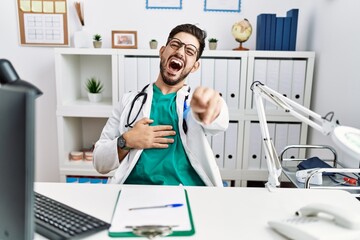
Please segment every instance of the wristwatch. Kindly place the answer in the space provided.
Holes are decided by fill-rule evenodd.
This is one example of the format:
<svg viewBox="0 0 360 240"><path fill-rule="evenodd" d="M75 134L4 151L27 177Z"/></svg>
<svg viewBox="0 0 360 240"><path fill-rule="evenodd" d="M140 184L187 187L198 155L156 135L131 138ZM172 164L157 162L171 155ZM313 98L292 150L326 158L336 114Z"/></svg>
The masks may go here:
<svg viewBox="0 0 360 240"><path fill-rule="evenodd" d="M118 147L119 147L124 150L128 150L132 149L130 147L126 147L126 141L123 136L124 135L120 135L117 140L117 143Z"/></svg>

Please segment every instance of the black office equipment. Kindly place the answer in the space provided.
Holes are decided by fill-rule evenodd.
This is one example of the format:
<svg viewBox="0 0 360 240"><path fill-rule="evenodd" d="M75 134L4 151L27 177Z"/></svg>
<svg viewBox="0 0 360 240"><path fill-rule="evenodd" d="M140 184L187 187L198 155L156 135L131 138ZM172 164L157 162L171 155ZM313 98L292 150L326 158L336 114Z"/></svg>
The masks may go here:
<svg viewBox="0 0 360 240"><path fill-rule="evenodd" d="M0 240L34 240L34 235L35 223L36 221L36 230L50 239L67 239L70 237L55 238L59 235L51 232L52 228L48 225L42 222L50 219L52 222L48 221L48 224L58 221L61 217L60 213L65 211L68 218L71 216L81 216L84 220L80 220L80 225L72 225L78 228L74 230L77 233L69 232L70 236L90 234L102 229L107 228L108 224L103 222L60 203L33 192L34 174L35 142L35 99L43 93L37 88L31 84L20 79L15 70L9 61L5 59L0 59ZM89 225L85 228L81 224L85 222ZM36 195L35 204L34 203L34 195ZM56 210L53 206L57 206Z"/></svg>
<svg viewBox="0 0 360 240"><path fill-rule="evenodd" d="M24 87L24 89L29 89L35 91L36 95L38 96L42 95L42 91L32 84L28 82L21 79L14 68L12 64L8 60L4 59L0 59L0 84L5 85L5 84L17 87Z"/></svg>
<svg viewBox="0 0 360 240"><path fill-rule="evenodd" d="M77 238L81 238L105 229L109 228L110 224L89 215L50 198L35 192L35 202L34 207L35 211L34 216L35 214L36 231L47 238L54 240L61 240Z"/></svg>
<svg viewBox="0 0 360 240"><path fill-rule="evenodd" d="M33 215L33 191L34 169L34 133L35 101L36 95L35 91L20 87L4 85L0 87L0 194L0 239L5 240L16 240L21 239L28 240L33 239L34 226Z"/></svg>

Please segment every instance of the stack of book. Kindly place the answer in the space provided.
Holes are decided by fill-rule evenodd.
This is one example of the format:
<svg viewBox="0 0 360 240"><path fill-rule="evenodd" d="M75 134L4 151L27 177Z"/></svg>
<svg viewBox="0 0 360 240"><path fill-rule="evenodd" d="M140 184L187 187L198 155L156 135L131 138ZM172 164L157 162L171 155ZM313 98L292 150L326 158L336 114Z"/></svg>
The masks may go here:
<svg viewBox="0 0 360 240"><path fill-rule="evenodd" d="M296 42L298 21L299 9L292 9L286 12L286 17L277 17L276 14L267 13L263 13L257 16L256 43L256 50L266 50L289 51L296 51Z"/></svg>

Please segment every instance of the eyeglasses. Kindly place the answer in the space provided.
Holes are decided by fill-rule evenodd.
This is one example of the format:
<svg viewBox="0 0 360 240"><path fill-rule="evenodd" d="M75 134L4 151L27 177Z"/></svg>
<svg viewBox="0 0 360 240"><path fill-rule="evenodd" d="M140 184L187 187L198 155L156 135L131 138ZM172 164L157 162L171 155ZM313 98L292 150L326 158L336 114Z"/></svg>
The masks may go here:
<svg viewBox="0 0 360 240"><path fill-rule="evenodd" d="M172 49L177 50L183 47L182 46L186 47L185 48L185 51L186 55L191 56L193 56L197 54L198 50L193 44L186 44L184 43L180 40L176 38L170 38L168 44Z"/></svg>

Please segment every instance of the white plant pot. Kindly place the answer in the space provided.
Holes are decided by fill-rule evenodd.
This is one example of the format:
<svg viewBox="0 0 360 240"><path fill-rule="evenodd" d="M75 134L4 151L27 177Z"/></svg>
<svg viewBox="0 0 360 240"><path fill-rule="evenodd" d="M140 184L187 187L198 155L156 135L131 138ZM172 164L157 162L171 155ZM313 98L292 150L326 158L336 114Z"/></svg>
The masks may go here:
<svg viewBox="0 0 360 240"><path fill-rule="evenodd" d="M217 42L209 42L209 49L212 50L216 50L217 46Z"/></svg>
<svg viewBox="0 0 360 240"><path fill-rule="evenodd" d="M100 102L102 99L102 94L100 93L88 93L88 97L90 102Z"/></svg>
<svg viewBox="0 0 360 240"><path fill-rule="evenodd" d="M153 41L150 41L149 44L151 49L157 49L157 47L158 43Z"/></svg>
<svg viewBox="0 0 360 240"><path fill-rule="evenodd" d="M100 41L93 41L93 44L94 48L101 48L102 46L102 42Z"/></svg>

